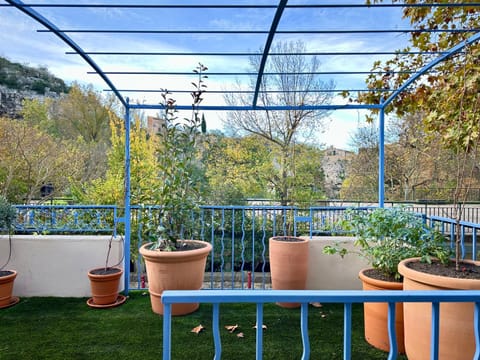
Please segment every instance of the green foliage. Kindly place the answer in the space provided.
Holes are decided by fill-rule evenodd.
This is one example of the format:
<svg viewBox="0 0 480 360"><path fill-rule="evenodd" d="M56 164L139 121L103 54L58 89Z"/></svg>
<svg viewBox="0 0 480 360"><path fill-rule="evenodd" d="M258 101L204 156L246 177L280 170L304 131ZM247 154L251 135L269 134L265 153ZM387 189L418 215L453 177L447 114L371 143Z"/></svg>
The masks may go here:
<svg viewBox="0 0 480 360"><path fill-rule="evenodd" d="M399 262L407 258L416 257L421 257L422 261L429 262L434 257L445 263L449 260L452 251L446 244L444 236L437 230L424 223L423 219L412 212L400 207L393 208L378 208L372 211L349 209L345 212L345 216L339 223L340 227L356 236L354 245L359 249L356 253L365 258L374 268L379 270L387 276L397 279L401 278L397 268ZM343 257L347 254L348 250L339 246L326 246L322 252L329 254L337 254Z"/></svg>
<svg viewBox="0 0 480 360"><path fill-rule="evenodd" d="M16 216L16 211L15 209L8 201L4 196L0 195L0 229L2 230L6 230L10 233L15 222Z"/></svg>
<svg viewBox="0 0 480 360"><path fill-rule="evenodd" d="M0 168L0 188L2 193L14 202L27 202L40 197L40 189L43 184L51 183L55 189L55 195L64 195L68 193L70 181L78 180L84 164L84 159L75 142L69 141L62 141L54 138L37 127L25 122L0 118Z"/></svg>
<svg viewBox="0 0 480 360"><path fill-rule="evenodd" d="M192 92L192 117L179 120L176 115L175 101L166 90L162 93L164 112L157 157L158 180L155 185L153 195L154 205L160 205L160 212L158 224L148 221L144 225L146 239L154 242L151 248L173 251L181 244L177 241L186 237L185 230L194 228L190 225L192 221L192 214L198 207L201 200L202 180L201 165L198 161L202 120L198 112L198 107L203 100L202 96L206 87L204 80L208 76L203 74L208 68L201 63L193 70L197 77L197 82L193 84L195 88Z"/></svg>

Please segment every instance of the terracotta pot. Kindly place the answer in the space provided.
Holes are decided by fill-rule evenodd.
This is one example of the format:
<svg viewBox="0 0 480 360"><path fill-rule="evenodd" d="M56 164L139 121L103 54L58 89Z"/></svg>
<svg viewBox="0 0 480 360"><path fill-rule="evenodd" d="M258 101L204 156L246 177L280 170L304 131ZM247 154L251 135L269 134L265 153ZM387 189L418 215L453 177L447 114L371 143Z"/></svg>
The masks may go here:
<svg viewBox="0 0 480 360"><path fill-rule="evenodd" d="M439 342L439 360L454 360L473 359L475 351L474 330L474 303L440 303ZM405 348L408 360L417 360L430 359L431 321L431 303L404 303ZM404 290L480 290L480 280L458 279L424 273L408 268L407 264L411 262L418 262L420 258L404 259L397 268L404 278ZM464 261L479 265L480 262Z"/></svg>
<svg viewBox="0 0 480 360"><path fill-rule="evenodd" d="M278 236L269 238L269 256L272 287L275 290L304 290L306 285L308 266L309 243L308 239L289 236ZM292 308L299 307L300 303L277 303L280 307Z"/></svg>
<svg viewBox="0 0 480 360"><path fill-rule="evenodd" d="M197 290L201 289L203 285L206 262L208 255L212 249L212 245L206 242L194 240L185 240L186 243L193 242L204 246L198 249L183 251L165 251L149 250L150 243L142 246L139 250L145 261L152 311L158 314L163 314L163 305L161 301L161 296L164 290ZM172 315L185 315L196 311L199 306L198 302L191 304L172 304Z"/></svg>
<svg viewBox="0 0 480 360"><path fill-rule="evenodd" d="M388 303L364 303L364 328L365 338L367 342L376 348L384 351L389 352L390 348L390 344L388 334ZM402 282L394 282L379 280L369 277L364 272L369 269L364 269L359 272L359 277L362 282L363 290L402 290L403 286ZM402 303L396 303L395 309L396 315L395 323L397 344L399 353L405 353L404 340L403 311Z"/></svg>
<svg viewBox="0 0 480 360"><path fill-rule="evenodd" d="M10 273L10 274L4 276L0 276L0 308L9 306L12 302L12 297L14 281L18 273L14 270L3 270Z"/></svg>
<svg viewBox="0 0 480 360"><path fill-rule="evenodd" d="M116 267L107 268L108 272L104 274L104 267L92 269L87 273L90 280L92 299L93 304L98 305L104 305L115 304L119 295L119 286L121 277L123 273L123 269Z"/></svg>

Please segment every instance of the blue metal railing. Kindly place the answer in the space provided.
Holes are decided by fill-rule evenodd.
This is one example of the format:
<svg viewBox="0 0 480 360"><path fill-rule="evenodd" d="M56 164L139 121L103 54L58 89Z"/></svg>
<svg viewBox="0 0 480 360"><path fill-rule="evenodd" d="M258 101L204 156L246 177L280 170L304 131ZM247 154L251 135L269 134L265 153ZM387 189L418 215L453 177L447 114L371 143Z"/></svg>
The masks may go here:
<svg viewBox="0 0 480 360"><path fill-rule="evenodd" d="M20 233L114 233L116 229L116 223L118 207L114 205L16 205L17 215L15 226L15 232Z"/></svg>
<svg viewBox="0 0 480 360"><path fill-rule="evenodd" d="M460 241L461 257L462 259L467 257L473 260L477 260L477 235L480 230L480 224L467 221L459 221L460 233ZM449 218L437 216L430 216L428 219L432 226L438 225L443 233L448 235L450 239L450 245L453 249L455 245L456 237L456 227L457 223L456 220Z"/></svg>
<svg viewBox="0 0 480 360"><path fill-rule="evenodd" d="M214 247L207 261L207 280L206 287L212 289L244 289L248 288L265 289L269 286L268 237L279 235L337 235L345 233L338 226L338 222L349 207L337 206L312 207L305 209L287 206L201 206L199 212L192 215L197 227L194 231L186 231L190 237L210 242ZM15 229L16 233L114 233L123 231L118 216L124 210L115 206L67 205L17 205L17 221ZM129 289L142 289L143 264L137 249L143 244L142 233L142 222L146 216L150 221L158 215L158 207L132 206L131 222L132 226L131 247L131 257L135 265L134 277L130 279ZM461 257L476 260L478 256L477 235L480 228L477 209L472 208L468 215L469 221L460 221L460 235ZM452 218L432 214L444 213L449 209L444 207L412 207L407 208L424 216L426 220L440 229L450 240L450 246L454 246L456 226ZM358 206L354 209L369 211L376 207Z"/></svg>
<svg viewBox="0 0 480 360"><path fill-rule="evenodd" d="M163 326L163 360L171 360L171 305L177 303L208 303L213 304L212 324L215 352L214 359L221 360L222 350L220 331L220 304L231 303L256 303L256 324L263 324L263 307L264 303L287 302L301 303L301 319L300 328L303 347L302 359L307 360L310 356L310 340L308 334L308 306L310 302L331 303L344 303L344 323L343 360L351 359L352 351L351 345L352 323L352 304L356 303L377 302L388 302L388 325L390 348L388 359L393 360L397 358L398 346L396 340L395 317L395 302L428 302L432 304L431 345L431 359L436 360L438 356L439 336L439 319L440 303L447 302L470 302L475 304L474 311L474 334L476 349L474 359L478 359L480 355L480 291L474 290L403 291L379 290L364 291L348 290L337 291L333 290L308 290L304 291L292 290L249 290L241 291L237 290L225 291L214 290L204 291L165 291L162 296L162 301L164 305ZM263 331L262 326L257 326L256 335L256 360L262 359L263 351Z"/></svg>

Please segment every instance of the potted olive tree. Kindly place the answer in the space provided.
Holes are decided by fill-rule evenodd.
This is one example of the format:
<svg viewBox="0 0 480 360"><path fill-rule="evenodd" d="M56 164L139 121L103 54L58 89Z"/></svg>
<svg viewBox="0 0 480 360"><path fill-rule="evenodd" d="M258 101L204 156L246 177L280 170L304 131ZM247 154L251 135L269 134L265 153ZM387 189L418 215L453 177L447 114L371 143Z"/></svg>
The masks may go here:
<svg viewBox="0 0 480 360"><path fill-rule="evenodd" d="M441 233L426 224L420 216L402 207L395 207L391 208L378 208L371 210L348 209L339 225L344 229L356 236L354 243L357 250L352 251L367 260L371 267L360 271L359 276L364 290L403 290L402 277L398 271L398 264L404 259L412 257L420 257L426 262L431 262L432 257L440 258L444 261L448 260L450 251ZM390 345L388 337L388 305L384 303L365 303L364 308L364 323L365 338L372 346L385 351L389 351ZM399 352L404 353L403 306L399 302L396 306L396 331L398 348ZM346 255L349 251L338 245L324 247L324 253Z"/></svg>
<svg viewBox="0 0 480 360"><path fill-rule="evenodd" d="M11 257L12 247L12 240L11 236L16 217L16 210L7 200L4 196L0 196L0 230L8 232L8 254L6 262L0 267L0 308L5 308L15 304L19 301L18 297L12 297L14 281L17 275L17 271L13 270L3 270L9 262Z"/></svg>
<svg viewBox="0 0 480 360"><path fill-rule="evenodd" d="M94 308L111 308L123 304L126 300L126 296L119 294L120 281L123 274L123 269L119 266L123 260L123 256L119 263L113 266L109 266L108 264L113 241L115 237L113 235L109 238L106 258L104 266L92 269L88 273L88 277L90 281L90 285L92 294L91 298L87 300L87 305ZM122 247L124 252L124 247L123 238L122 239Z"/></svg>
<svg viewBox="0 0 480 360"><path fill-rule="evenodd" d="M191 118L180 120L176 117L175 100L169 97L167 90L162 94L164 109L163 122L160 136L158 156L159 168L158 188L153 192L158 196L155 200L159 208L158 216L154 218L148 217L143 223L143 234L147 241L139 250L146 264L147 277L152 309L155 313L163 314L163 305L160 298L165 289L180 289L197 290L202 287L207 256L213 247L205 241L193 240L196 235L194 214L199 204L202 184L198 176L198 148L201 134L205 131L204 119L199 116L198 107L203 99L202 95L207 87L204 83L206 66L199 64L193 72L198 76L192 92L192 113ZM173 316L191 313L198 308L199 304L176 304L171 307Z"/></svg>

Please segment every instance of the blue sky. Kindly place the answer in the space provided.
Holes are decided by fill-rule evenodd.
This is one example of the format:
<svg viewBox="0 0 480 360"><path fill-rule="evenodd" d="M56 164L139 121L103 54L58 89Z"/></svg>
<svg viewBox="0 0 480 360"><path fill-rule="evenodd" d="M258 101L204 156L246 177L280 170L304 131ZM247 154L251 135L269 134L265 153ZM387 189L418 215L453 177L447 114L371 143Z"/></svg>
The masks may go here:
<svg viewBox="0 0 480 360"><path fill-rule="evenodd" d="M251 9L239 11L228 9L207 10L192 9L188 12L172 9L159 9L65 8L35 8L61 29L203 29L268 30L275 9ZM92 83L99 91L107 86L97 75L86 73L93 70L78 56L65 54L70 48L51 33L37 32L42 26L13 7L0 6L0 55L13 61L36 66L40 65L48 67L50 71L68 82ZM70 37L87 51L153 51L184 52L255 52L264 46L266 35L233 35L215 34L191 35L151 34L103 34L69 33ZM313 9L286 9L279 25L279 30L298 29L348 30L371 29L400 29L409 27L401 20L401 8L374 9L358 8L317 8ZM95 61L106 71L191 71L199 61L207 65L212 72L242 72L248 70L248 57L216 57L184 56L180 57L94 56ZM304 35L278 34L274 41L286 41L301 38L309 51L393 51L407 44L407 34L316 34ZM317 142L348 149L349 137L356 127L364 125L363 114L356 111L335 111L329 118L329 126L317 135ZM181 77L143 76L133 79L128 76L111 76L119 88L177 89L186 88L192 79ZM368 71L377 57L367 56L321 56L321 71ZM326 81L334 78L338 89L355 88L364 88L364 75L337 76L329 75L322 78ZM244 82L247 77L219 77L211 76L208 81L208 90L228 89L237 78ZM276 4L278 1L247 1L199 0L189 2L195 4ZM219 117L226 115L208 113L209 128L223 129ZM220 105L224 102L221 95L207 94L204 105ZM136 93L131 98L140 102L159 103L157 97ZM162 4L188 3L185 1L166 1L141 0L143 4ZM99 1L89 3L139 4L139 1ZM63 0L55 3L68 4L90 2ZM363 1L332 1L331 4L346 3L363 3ZM315 3L320 1L292 1L288 4ZM31 0L27 3L47 3L47 1ZM334 102L344 101L338 98Z"/></svg>

